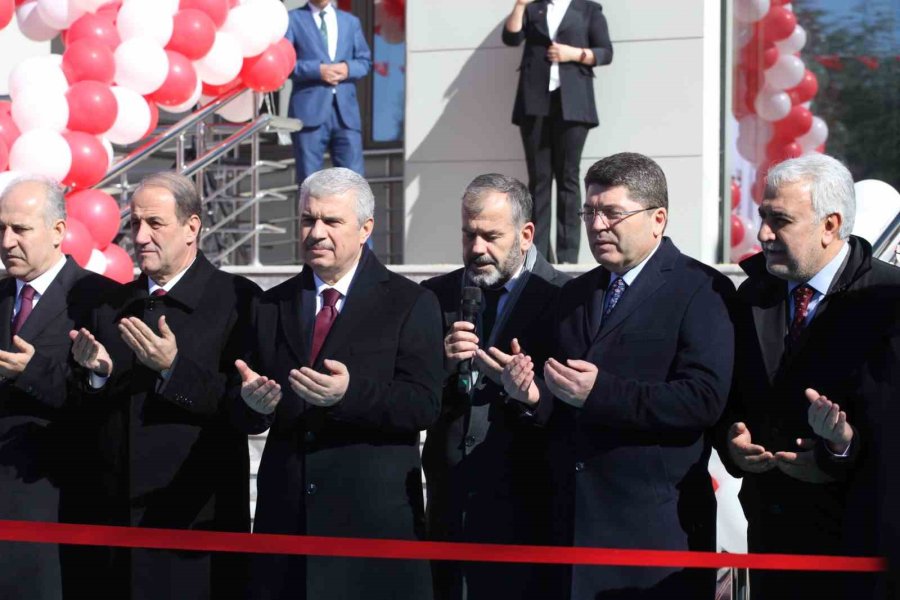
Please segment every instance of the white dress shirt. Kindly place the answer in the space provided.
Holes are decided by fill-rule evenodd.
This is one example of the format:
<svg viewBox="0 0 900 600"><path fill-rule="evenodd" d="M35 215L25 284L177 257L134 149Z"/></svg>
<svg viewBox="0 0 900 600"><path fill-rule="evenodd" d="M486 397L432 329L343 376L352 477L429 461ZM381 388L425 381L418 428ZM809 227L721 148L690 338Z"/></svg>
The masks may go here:
<svg viewBox="0 0 900 600"><path fill-rule="evenodd" d="M322 280L313 272L314 281L316 288L316 308L315 313L317 316L324 304L323 293L326 290L332 288L337 290L341 295L336 303L335 307L338 313L340 313L348 295L351 283L358 267L358 261L352 268L333 285L329 285Z"/></svg>
<svg viewBox="0 0 900 600"><path fill-rule="evenodd" d="M334 62L336 55L338 36L338 22L336 16L336 7L330 2L322 10L311 4L309 4L317 29L321 30L322 18L323 13L328 36L328 54L332 62Z"/></svg>
<svg viewBox="0 0 900 600"><path fill-rule="evenodd" d="M658 242L654 249L639 263L623 274L619 274L611 273L610 281L604 299L604 313L608 305L611 295L609 292L612 288L612 286L618 278L623 279L628 288L631 286L639 274L659 248L661 242Z"/></svg>
<svg viewBox="0 0 900 600"><path fill-rule="evenodd" d="M571 0L551 0L547 6L547 23L549 35L552 40L556 41L557 32L565 14L569 7ZM560 84L559 63L553 62L550 69L549 89L550 93L560 88Z"/></svg>
<svg viewBox="0 0 900 600"><path fill-rule="evenodd" d="M805 284L812 288L814 292L809 302L804 326L808 325L813 318L816 310L822 298L826 295L832 284L834 279L850 250L848 243L844 242L843 246L835 257ZM794 311L793 291L803 282L793 281L788 281L789 316L793 319Z"/></svg>
<svg viewBox="0 0 900 600"><path fill-rule="evenodd" d="M65 265L67 257L63 256L52 267L30 282L26 282L18 279L16 281L17 290L13 313L13 320L19 312L21 305L21 294L22 290L26 284L31 286L35 291L32 303L32 309L35 309L40 299L46 292L49 287Z"/></svg>

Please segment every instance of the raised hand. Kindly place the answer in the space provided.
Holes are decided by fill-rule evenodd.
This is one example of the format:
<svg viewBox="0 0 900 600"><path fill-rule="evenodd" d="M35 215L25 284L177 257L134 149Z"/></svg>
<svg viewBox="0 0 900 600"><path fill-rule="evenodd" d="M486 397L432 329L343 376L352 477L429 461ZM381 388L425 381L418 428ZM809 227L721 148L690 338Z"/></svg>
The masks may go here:
<svg viewBox="0 0 900 600"><path fill-rule="evenodd" d="M322 374L309 367L291 370L289 374L289 382L293 391L308 403L320 407L328 407L333 406L342 400L349 385L349 372L345 364L335 360L327 359L322 363L330 374Z"/></svg>
<svg viewBox="0 0 900 600"><path fill-rule="evenodd" d="M444 361L445 369L449 372L454 371L461 361L470 359L474 357L478 348L479 339L475 333L475 325L466 321L458 321L453 323L448 334L444 339Z"/></svg>
<svg viewBox="0 0 900 600"><path fill-rule="evenodd" d="M158 322L158 327L161 335L157 336L142 320L136 317L125 317L119 323L118 328L123 340L132 350L140 362L146 366L158 372L171 368L177 354L177 345L175 335L167 324L165 316L161 316Z"/></svg>
<svg viewBox="0 0 900 600"><path fill-rule="evenodd" d="M814 454L815 440L808 438L796 439L798 451L781 451L775 453L775 460L777 468L792 478L809 483L825 483L834 481L834 478L822 471L816 463Z"/></svg>
<svg viewBox="0 0 900 600"><path fill-rule="evenodd" d="M12 338L13 347L17 350L15 352L5 351L0 351L0 377L7 378L14 378L23 373L35 352L35 348L22 338L17 335Z"/></svg>
<svg viewBox="0 0 900 600"><path fill-rule="evenodd" d="M815 434L825 440L830 450L836 454L844 454L849 449L853 435L853 430L847 421L847 415L839 406L810 387L804 391L806 396L810 403L808 411L808 421Z"/></svg>
<svg viewBox="0 0 900 600"><path fill-rule="evenodd" d="M235 365L242 380L241 391L241 396L246 405L256 412L266 415L273 413L282 397L281 387L276 381L260 375L254 371L242 360L236 360Z"/></svg>
<svg viewBox="0 0 900 600"><path fill-rule="evenodd" d="M85 328L78 330L70 330L69 336L73 343L71 352L76 363L97 374L106 377L112 374L113 362L104 346L100 343L90 331Z"/></svg>
<svg viewBox="0 0 900 600"><path fill-rule="evenodd" d="M511 343L511 350L512 354L507 354L495 347L491 347L486 351L479 348L476 350L474 360L478 370L499 385L503 385L502 378L503 368L512 361L514 355L523 353L518 341L515 337Z"/></svg>
<svg viewBox="0 0 900 600"><path fill-rule="evenodd" d="M750 431L743 422L738 422L731 425L728 434L727 448L731 459L741 470L751 473L760 473L771 470L777 466L773 454L760 445L753 444Z"/></svg>
<svg viewBox="0 0 900 600"><path fill-rule="evenodd" d="M565 365L551 357L546 363L544 369L545 381L552 394L564 402L580 409L584 404L594 385L598 372L597 366L587 361L568 359Z"/></svg>

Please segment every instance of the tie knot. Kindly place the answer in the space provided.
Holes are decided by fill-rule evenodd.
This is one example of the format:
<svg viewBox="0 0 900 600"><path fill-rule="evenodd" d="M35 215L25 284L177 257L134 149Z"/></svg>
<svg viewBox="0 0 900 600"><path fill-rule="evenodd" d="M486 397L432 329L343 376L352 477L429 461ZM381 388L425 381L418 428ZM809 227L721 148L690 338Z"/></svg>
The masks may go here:
<svg viewBox="0 0 900 600"><path fill-rule="evenodd" d="M806 306L816 291L810 286L806 284L803 284L795 287L792 293L795 304L795 306Z"/></svg>
<svg viewBox="0 0 900 600"><path fill-rule="evenodd" d="M328 307L335 308L338 301L342 295L339 291L333 288L328 288L322 292L323 300L323 305Z"/></svg>
<svg viewBox="0 0 900 600"><path fill-rule="evenodd" d="M21 298L25 300L32 301L34 298L36 291L33 287L26 283L21 290Z"/></svg>
<svg viewBox="0 0 900 600"><path fill-rule="evenodd" d="M156 297L160 297L168 295L166 290L162 288L158 288L152 292L151 296Z"/></svg>

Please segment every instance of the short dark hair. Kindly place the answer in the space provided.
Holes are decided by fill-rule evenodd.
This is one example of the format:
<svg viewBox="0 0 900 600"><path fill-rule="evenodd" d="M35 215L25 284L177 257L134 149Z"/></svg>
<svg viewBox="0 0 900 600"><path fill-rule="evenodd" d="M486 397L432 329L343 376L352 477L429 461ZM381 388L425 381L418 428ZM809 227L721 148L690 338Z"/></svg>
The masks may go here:
<svg viewBox="0 0 900 600"><path fill-rule="evenodd" d="M462 198L464 210L471 214L478 214L483 208L482 200L490 192L505 193L512 209L512 220L516 227L521 227L532 219L533 205L532 197L527 187L516 178L496 173L478 175L466 188Z"/></svg>
<svg viewBox="0 0 900 600"><path fill-rule="evenodd" d="M192 216L196 215L202 223L202 202L192 179L176 172L164 171L144 177L132 194L133 196L143 189L153 187L162 188L170 192L175 199L176 207L176 213L179 223L184 224Z"/></svg>
<svg viewBox="0 0 900 600"><path fill-rule="evenodd" d="M648 157L637 153L624 152L605 157L591 166L584 178L585 188L594 185L609 187L623 187L627 190L629 198L636 201L646 208L668 208L668 199L666 178L664 173L657 163Z"/></svg>

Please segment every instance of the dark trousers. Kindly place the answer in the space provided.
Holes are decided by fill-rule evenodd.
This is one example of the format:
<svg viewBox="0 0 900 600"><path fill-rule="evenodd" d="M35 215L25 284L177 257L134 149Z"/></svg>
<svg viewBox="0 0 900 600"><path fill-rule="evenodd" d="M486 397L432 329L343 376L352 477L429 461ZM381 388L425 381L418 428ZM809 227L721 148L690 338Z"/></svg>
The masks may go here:
<svg viewBox="0 0 900 600"><path fill-rule="evenodd" d="M545 257L551 258L550 249L551 187L554 177L557 185L557 238L555 258L558 263L575 263L578 259L580 236L580 220L577 214L581 204L580 159L589 129L587 124L563 120L559 90L551 93L550 113L544 117L524 117L519 126L526 157L530 191L534 202L535 245Z"/></svg>

